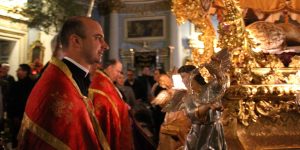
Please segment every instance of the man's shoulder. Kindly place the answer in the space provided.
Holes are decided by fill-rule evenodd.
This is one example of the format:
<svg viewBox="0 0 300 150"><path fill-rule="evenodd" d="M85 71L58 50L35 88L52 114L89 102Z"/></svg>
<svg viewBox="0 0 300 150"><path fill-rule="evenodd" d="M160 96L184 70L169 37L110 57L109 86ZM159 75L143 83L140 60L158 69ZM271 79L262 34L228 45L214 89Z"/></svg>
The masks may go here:
<svg viewBox="0 0 300 150"><path fill-rule="evenodd" d="M80 93L72 83L71 81L61 76L57 76L52 78L50 76L48 79L46 75L45 78L41 78L35 85L30 95L29 100L32 99L38 99L43 98L44 100L44 102L46 102L50 104L54 101L52 100L63 100L72 101L76 99L81 99Z"/></svg>
<svg viewBox="0 0 300 150"><path fill-rule="evenodd" d="M41 80L52 80L59 81L61 80L63 76L68 76L65 73L56 66L54 65L49 65L49 68L48 66L40 79Z"/></svg>
<svg viewBox="0 0 300 150"><path fill-rule="evenodd" d="M98 73L92 80L90 86L90 88L100 89L105 90L110 89L108 88L114 86L112 82L111 82L109 78L104 75L100 73Z"/></svg>
<svg viewBox="0 0 300 150"><path fill-rule="evenodd" d="M36 84L36 86L43 86L40 88L47 88L45 89L56 87L60 90L62 90L66 88L72 84L71 75L69 78L65 73L55 66L53 66L55 65L47 67L47 68L40 79L38 81Z"/></svg>

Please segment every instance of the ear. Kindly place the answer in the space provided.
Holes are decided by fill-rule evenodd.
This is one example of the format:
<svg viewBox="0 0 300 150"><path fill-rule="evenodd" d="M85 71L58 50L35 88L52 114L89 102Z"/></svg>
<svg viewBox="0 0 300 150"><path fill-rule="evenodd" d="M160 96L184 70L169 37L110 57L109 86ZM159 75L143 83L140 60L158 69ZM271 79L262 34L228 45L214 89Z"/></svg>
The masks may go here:
<svg viewBox="0 0 300 150"><path fill-rule="evenodd" d="M111 71L112 69L112 65L111 65L107 67L107 70Z"/></svg>
<svg viewBox="0 0 300 150"><path fill-rule="evenodd" d="M73 34L71 35L70 36L69 41L70 45L73 45L75 47L81 47L82 40L81 39L78 35L74 34Z"/></svg>

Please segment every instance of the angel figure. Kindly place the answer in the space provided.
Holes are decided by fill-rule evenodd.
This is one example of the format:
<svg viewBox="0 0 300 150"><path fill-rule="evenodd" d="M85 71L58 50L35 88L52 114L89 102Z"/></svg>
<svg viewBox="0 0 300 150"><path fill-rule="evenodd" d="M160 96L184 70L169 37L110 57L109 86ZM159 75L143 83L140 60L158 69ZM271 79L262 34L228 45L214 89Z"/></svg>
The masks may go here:
<svg viewBox="0 0 300 150"><path fill-rule="evenodd" d="M159 141L158 145L157 150L175 150L180 149L184 145L186 137L190 129L191 125L191 123L189 119L185 114L184 110L177 110L179 111L168 112L167 111L163 122L160 128L159 137ZM162 88L166 89L162 91L154 98L154 100L150 102L154 105L158 105L163 108L169 101L173 99L175 92L172 80L168 75L161 75L159 79L159 83ZM177 97L179 93L181 92L176 92ZM181 94L186 92L182 90Z"/></svg>
<svg viewBox="0 0 300 150"><path fill-rule="evenodd" d="M190 120L192 124L191 128L185 142L184 149L187 150L226 150L227 148L224 135L223 128L222 124L220 120L221 114L223 108L222 105L221 100L228 86L229 80L228 75L227 77L226 72L230 67L229 54L227 50L222 50L212 58L210 62L204 65L192 70L189 66L182 66L178 71L182 78L183 82L187 88L186 94L179 96L174 96L172 100L163 108L163 111L169 112L181 110L183 109Z"/></svg>

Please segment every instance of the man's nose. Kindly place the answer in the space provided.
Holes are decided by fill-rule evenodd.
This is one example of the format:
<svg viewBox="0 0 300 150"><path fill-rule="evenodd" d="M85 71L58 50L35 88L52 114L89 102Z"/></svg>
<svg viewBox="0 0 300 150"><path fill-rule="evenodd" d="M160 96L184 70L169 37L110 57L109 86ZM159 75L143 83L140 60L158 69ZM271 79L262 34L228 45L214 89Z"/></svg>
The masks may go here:
<svg viewBox="0 0 300 150"><path fill-rule="evenodd" d="M108 44L104 41L103 45L103 49L106 50L108 50L110 48Z"/></svg>

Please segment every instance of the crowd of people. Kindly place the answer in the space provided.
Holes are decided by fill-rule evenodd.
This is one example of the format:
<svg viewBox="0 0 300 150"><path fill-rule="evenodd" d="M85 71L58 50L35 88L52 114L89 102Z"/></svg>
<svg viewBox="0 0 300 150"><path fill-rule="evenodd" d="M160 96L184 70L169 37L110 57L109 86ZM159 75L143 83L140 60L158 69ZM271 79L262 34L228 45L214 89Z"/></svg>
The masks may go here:
<svg viewBox="0 0 300 150"><path fill-rule="evenodd" d="M185 149L190 150L195 149L194 142L200 148L198 136L194 132L198 130L200 124L207 118L206 114L210 111L221 111L221 106L213 103L205 105L205 109L197 105L192 107L198 108L191 113L189 109L170 112L162 111L166 104L161 105L155 102L161 92L166 92L170 101L174 96L173 84L169 73L161 69L155 69L145 66L142 70L141 75L137 75L136 70L129 69L123 72L122 62L117 59L112 59L103 61L102 56L105 50L110 48L104 40L104 34L101 26L97 21L86 17L76 16L68 19L63 25L60 32L53 41L54 54L52 58L39 73L39 77L31 78L32 71L30 66L22 63L17 71L18 81L8 74L9 64L2 64L0 72L0 87L2 92L0 104L0 113L2 123L7 113L7 117L12 121L11 128L13 148L24 149L72 149L137 150L141 149L146 150L160 149L165 150ZM200 143L207 146L204 148L227 149L222 132L217 131L218 145L214 141ZM185 73L190 73L196 67L184 66L179 71L184 79L190 77L185 77ZM205 82L195 79L201 87ZM217 118L209 122L218 122ZM188 88L190 83L184 82ZM193 126L198 128L190 131ZM217 128L222 128L219 123ZM197 113L197 116L190 116Z"/></svg>
<svg viewBox="0 0 300 150"><path fill-rule="evenodd" d="M0 127L1 131L5 130L10 129L10 133L12 137L10 140L15 148L17 144L17 136L21 123L26 103L28 97L35 83L33 76L31 76L32 72L31 66L27 64L20 64L16 72L17 80L15 80L13 76L8 73L10 69L10 65L6 63L2 63L0 66Z"/></svg>

